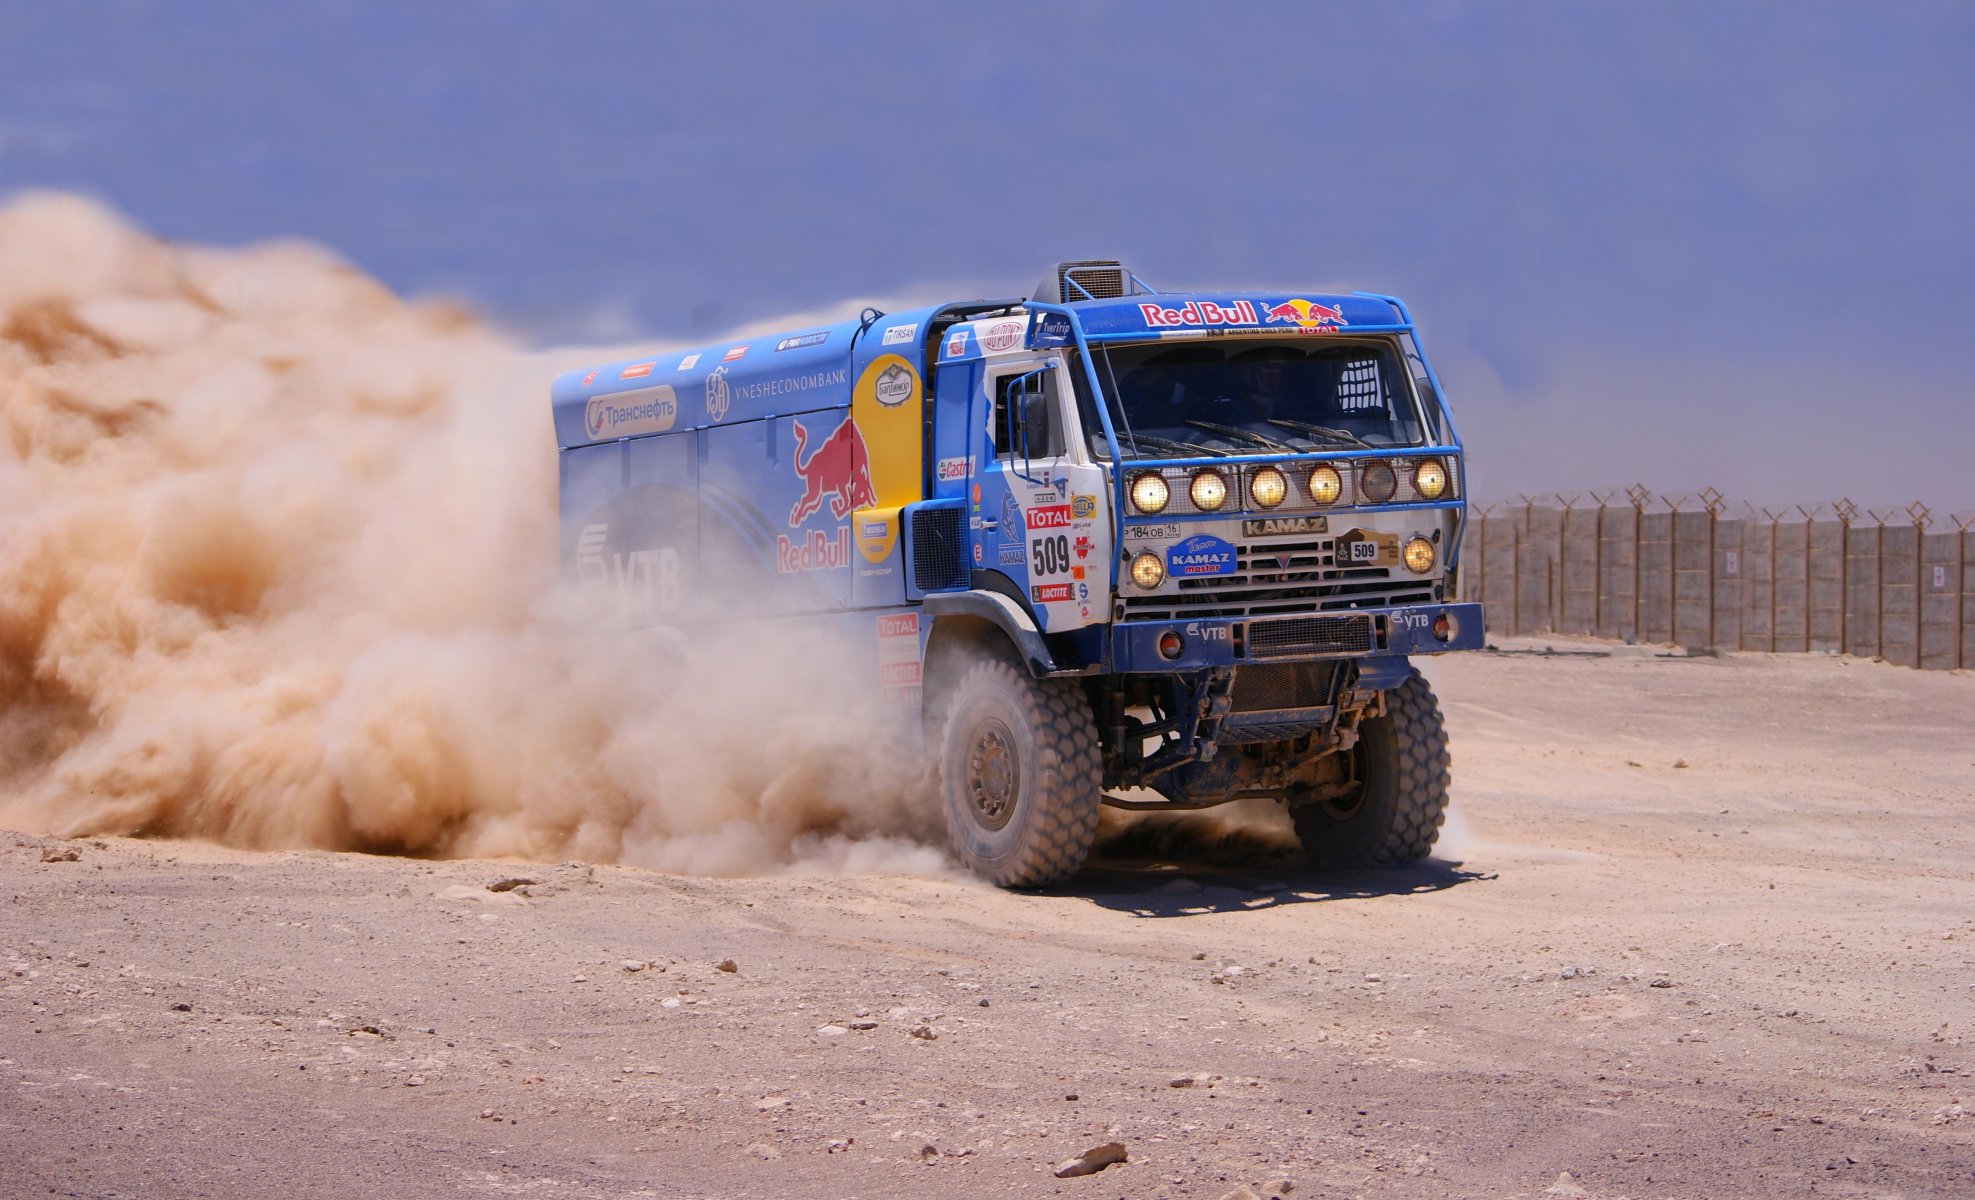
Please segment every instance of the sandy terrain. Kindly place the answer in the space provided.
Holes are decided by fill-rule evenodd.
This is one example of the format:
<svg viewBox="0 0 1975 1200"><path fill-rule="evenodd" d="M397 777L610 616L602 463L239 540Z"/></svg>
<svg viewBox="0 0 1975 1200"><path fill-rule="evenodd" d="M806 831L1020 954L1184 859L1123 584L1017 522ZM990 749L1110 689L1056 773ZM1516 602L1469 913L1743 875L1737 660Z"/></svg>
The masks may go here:
<svg viewBox="0 0 1975 1200"><path fill-rule="evenodd" d="M694 879L623 867L239 852L191 842L0 837L0 1139L5 1196L564 1197L1221 1196L1312 1196L1875 1197L1975 1195L1975 1058L1964 1044L1975 1009L1975 677L1824 658L1669 659L1477 654L1431 665L1453 734L1457 807L1440 857L1402 873L1313 875L1283 858L1268 836L1166 839L1151 866L1111 859L1045 895L1001 893L953 875ZM1084 1178L1055 1178L1055 1164L1113 1140L1130 1159Z"/></svg>

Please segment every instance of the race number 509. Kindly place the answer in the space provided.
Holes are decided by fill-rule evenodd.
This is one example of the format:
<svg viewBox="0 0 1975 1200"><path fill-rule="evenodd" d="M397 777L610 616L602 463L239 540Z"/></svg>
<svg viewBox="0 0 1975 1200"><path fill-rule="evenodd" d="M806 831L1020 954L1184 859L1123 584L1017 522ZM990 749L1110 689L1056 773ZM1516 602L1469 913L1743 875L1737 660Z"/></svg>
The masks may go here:
<svg viewBox="0 0 1975 1200"><path fill-rule="evenodd" d="M1032 563L1032 574L1039 577L1068 573L1071 566L1070 549L1067 535L1037 537L1031 541Z"/></svg>

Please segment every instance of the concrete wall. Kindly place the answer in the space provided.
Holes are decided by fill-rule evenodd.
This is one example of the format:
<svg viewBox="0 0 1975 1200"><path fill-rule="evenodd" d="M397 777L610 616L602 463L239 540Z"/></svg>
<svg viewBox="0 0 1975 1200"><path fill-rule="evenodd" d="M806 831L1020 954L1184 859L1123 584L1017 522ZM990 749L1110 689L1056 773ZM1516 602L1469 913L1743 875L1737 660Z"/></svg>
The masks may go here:
<svg viewBox="0 0 1975 1200"><path fill-rule="evenodd" d="M1485 603L1489 630L1499 634L1552 632L1755 651L1848 653L1931 670L1975 667L1975 529L1945 531L1826 517L1723 516L1705 509L1690 511L1588 502L1567 507L1520 504L1473 512L1461 585L1464 596Z"/></svg>

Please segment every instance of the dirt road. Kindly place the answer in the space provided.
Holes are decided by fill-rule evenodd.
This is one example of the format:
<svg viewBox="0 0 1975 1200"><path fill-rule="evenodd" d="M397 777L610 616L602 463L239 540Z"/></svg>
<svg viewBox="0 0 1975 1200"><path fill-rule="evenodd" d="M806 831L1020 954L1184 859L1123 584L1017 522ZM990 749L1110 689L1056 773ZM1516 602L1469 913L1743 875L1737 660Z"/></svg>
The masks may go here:
<svg viewBox="0 0 1975 1200"><path fill-rule="evenodd" d="M238 852L188 843L0 838L0 1195L178 1197L908 1197L1018 1195L1109 1197L1336 1196L1863 1197L1975 1195L1975 900L1975 678L1830 659L1669 659L1476 655L1431 666L1453 733L1456 811L1439 857L1407 872L1315 875L1283 858L1267 830L1219 840L1197 833L1119 842L1164 861L1108 861L1044 895L1001 893L956 876L694 879L618 867ZM1055 1178L1055 1164L1111 1140L1130 1158L1085 1178Z"/></svg>

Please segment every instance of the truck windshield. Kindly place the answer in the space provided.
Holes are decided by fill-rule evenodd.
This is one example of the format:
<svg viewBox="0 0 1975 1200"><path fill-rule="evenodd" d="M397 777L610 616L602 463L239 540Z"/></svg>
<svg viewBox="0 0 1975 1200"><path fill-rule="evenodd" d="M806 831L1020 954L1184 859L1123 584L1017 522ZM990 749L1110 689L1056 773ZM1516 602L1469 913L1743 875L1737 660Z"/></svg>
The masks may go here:
<svg viewBox="0 0 1975 1200"><path fill-rule="evenodd" d="M1099 381L1115 398L1114 420L1121 453L1128 458L1158 458L1423 445L1424 430L1417 401L1393 346L1382 340L1325 339L1220 339L1182 344L1158 343L1108 347L1093 352ZM1105 452L1101 430L1093 439L1093 454L1101 458Z"/></svg>

